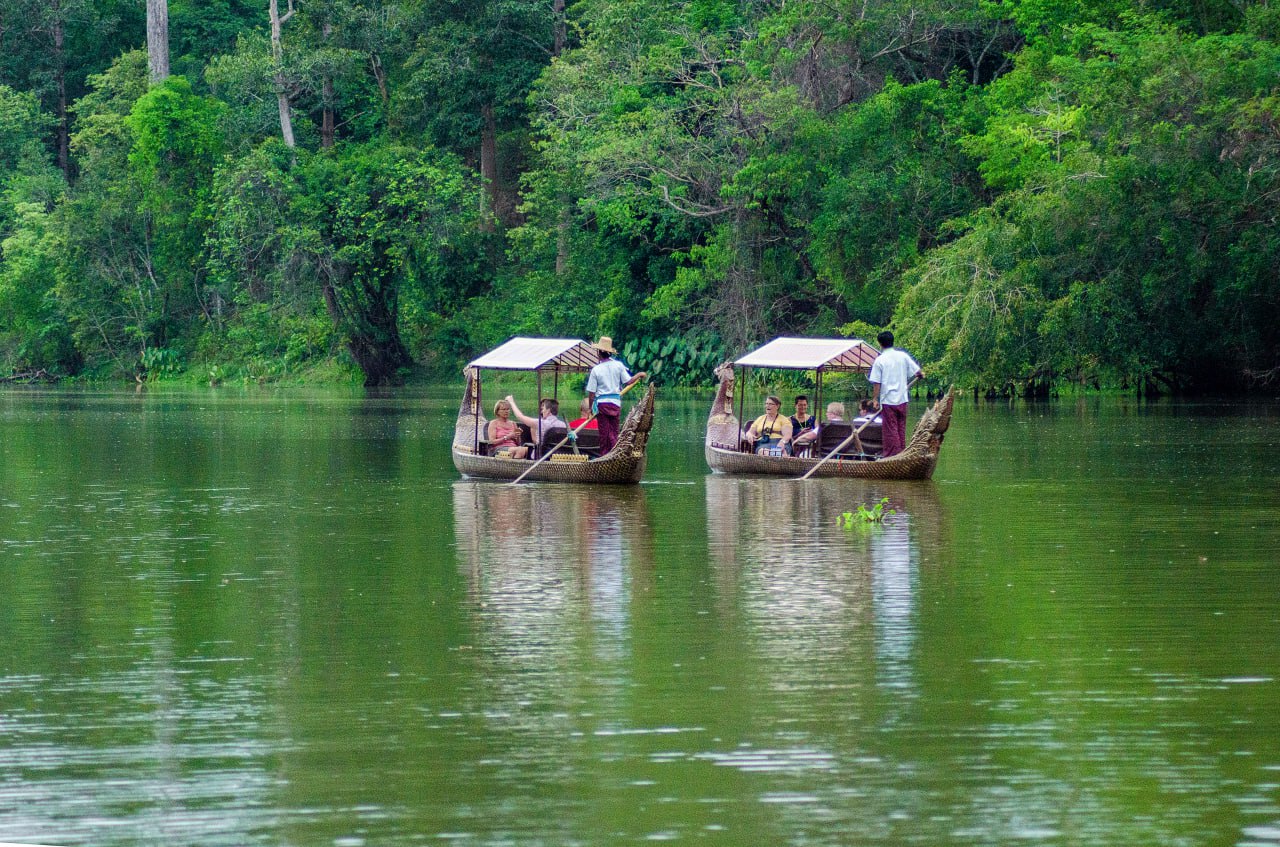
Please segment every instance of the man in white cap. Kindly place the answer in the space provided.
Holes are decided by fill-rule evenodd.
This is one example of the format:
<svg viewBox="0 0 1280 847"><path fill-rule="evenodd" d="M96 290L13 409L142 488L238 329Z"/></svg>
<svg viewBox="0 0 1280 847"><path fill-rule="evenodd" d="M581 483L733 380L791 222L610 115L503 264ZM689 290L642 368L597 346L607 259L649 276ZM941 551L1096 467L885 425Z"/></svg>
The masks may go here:
<svg viewBox="0 0 1280 847"><path fill-rule="evenodd" d="M611 337L601 336L594 345L600 361L591 369L586 388L588 398L597 416L601 457L607 454L617 442L620 426L621 402L622 391L631 384L647 376L646 372L640 372L633 377L623 363L612 357L615 352Z"/></svg>

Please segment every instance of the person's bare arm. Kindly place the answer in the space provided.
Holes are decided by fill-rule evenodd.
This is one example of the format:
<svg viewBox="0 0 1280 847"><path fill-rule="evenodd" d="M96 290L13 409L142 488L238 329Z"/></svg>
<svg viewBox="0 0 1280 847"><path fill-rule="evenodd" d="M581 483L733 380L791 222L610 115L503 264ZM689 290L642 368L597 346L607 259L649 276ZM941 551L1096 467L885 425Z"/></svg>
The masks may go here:
<svg viewBox="0 0 1280 847"><path fill-rule="evenodd" d="M505 398L511 407L512 414L519 422L532 429L536 429L538 425L537 419L529 417L521 412L516 404L514 397L509 395Z"/></svg>

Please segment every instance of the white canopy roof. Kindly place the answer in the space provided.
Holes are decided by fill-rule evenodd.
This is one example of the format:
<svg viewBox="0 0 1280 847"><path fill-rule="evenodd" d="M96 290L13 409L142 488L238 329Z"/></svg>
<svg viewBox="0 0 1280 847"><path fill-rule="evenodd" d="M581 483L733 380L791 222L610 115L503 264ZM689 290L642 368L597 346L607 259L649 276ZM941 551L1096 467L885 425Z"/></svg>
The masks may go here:
<svg viewBox="0 0 1280 847"><path fill-rule="evenodd" d="M847 338L839 339L799 338L780 337L734 361L735 366L784 369L813 370L821 368L825 371L868 371L880 351L860 339Z"/></svg>
<svg viewBox="0 0 1280 847"><path fill-rule="evenodd" d="M565 339L516 337L469 363L468 367L510 370L537 370L547 367L557 367L561 370L576 371L588 370L599 362L599 356L591 345L579 339Z"/></svg>

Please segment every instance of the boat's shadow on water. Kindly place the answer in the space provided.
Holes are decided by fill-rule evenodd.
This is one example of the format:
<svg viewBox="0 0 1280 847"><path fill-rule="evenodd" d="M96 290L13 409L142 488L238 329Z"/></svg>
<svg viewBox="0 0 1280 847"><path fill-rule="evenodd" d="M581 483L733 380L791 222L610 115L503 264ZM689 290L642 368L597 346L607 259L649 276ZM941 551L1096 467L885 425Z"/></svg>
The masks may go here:
<svg viewBox="0 0 1280 847"><path fill-rule="evenodd" d="M465 580L475 660L484 670L486 708L506 709L512 714L526 713L528 702L553 703L567 711L583 677L591 678L593 695L607 699L623 677L631 630L634 598L652 591L654 557L646 491L638 486L513 485L493 482L461 481L453 484L454 524L458 565ZM544 718L531 718L530 732L541 737Z"/></svg>

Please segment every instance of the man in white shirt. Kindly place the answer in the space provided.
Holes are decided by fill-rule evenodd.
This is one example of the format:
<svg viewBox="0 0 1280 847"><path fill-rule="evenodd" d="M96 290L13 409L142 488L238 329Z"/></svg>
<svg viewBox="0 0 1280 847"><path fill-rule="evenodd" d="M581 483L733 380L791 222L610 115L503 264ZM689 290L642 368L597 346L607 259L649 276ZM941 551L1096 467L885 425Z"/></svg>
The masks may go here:
<svg viewBox="0 0 1280 847"><path fill-rule="evenodd" d="M615 352L611 337L601 336L594 346L600 361L591 369L586 387L587 395L597 416L600 448L600 455L604 456L613 448L619 435L621 406L621 394L625 387L646 376L646 372L640 372L633 377L623 363L611 357Z"/></svg>
<svg viewBox="0 0 1280 847"><path fill-rule="evenodd" d="M894 347L894 335L886 329L876 337L883 350L873 363L869 376L873 389L872 400L882 412L883 448L882 459L898 454L906 447L906 425L910 383L916 377L924 378L920 367L908 353Z"/></svg>

